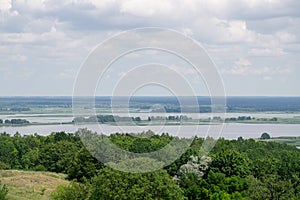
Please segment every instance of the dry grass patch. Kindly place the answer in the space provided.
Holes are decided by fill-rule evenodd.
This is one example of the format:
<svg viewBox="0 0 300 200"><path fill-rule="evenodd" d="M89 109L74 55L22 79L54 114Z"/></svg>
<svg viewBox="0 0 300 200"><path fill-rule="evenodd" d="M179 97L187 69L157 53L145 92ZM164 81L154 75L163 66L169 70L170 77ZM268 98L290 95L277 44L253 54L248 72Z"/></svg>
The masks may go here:
<svg viewBox="0 0 300 200"><path fill-rule="evenodd" d="M12 200L43 200L50 199L50 194L55 190L58 185L66 184L70 183L64 179L67 175L47 172L33 172L29 171L7 170L0 170L0 179L4 185L5 183L9 190L7 197Z"/></svg>

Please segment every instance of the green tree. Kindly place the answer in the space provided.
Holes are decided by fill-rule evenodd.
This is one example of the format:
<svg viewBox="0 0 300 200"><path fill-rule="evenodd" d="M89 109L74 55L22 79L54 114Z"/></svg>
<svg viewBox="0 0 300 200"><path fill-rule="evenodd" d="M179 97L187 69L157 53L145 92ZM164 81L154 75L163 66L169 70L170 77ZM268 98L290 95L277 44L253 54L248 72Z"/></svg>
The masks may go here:
<svg viewBox="0 0 300 200"><path fill-rule="evenodd" d="M90 200L107 199L171 199L185 199L181 190L167 173L165 170L161 170L150 173L137 174L120 172L121 171L116 171L109 168L104 168L99 171L99 175L92 180L92 186Z"/></svg>
<svg viewBox="0 0 300 200"><path fill-rule="evenodd" d="M14 168L19 165L18 155L18 151L15 146L13 142L13 141L12 137L4 135L1 135L0 142L0 161L4 163L13 168Z"/></svg>
<svg viewBox="0 0 300 200"><path fill-rule="evenodd" d="M89 194L89 190L87 186L86 185L74 182L72 182L68 185L59 185L55 191L51 193L51 198L55 200L84 200L88 198Z"/></svg>
<svg viewBox="0 0 300 200"><path fill-rule="evenodd" d="M63 141L58 141L60 142L46 144L45 146L41 147L40 154L39 159L40 157L40 164L44 166L49 171L61 173L67 173L68 169L69 168L71 163L74 159L75 153L79 150L77 145L73 142Z"/></svg>
<svg viewBox="0 0 300 200"><path fill-rule="evenodd" d="M250 161L246 154L242 154L234 150L226 150L223 152L218 152L214 157L212 162L211 167L215 172L220 172L224 174L228 177L232 176L236 176L245 177L250 174L250 169L249 165Z"/></svg>
<svg viewBox="0 0 300 200"><path fill-rule="evenodd" d="M78 181L82 182L85 178L90 179L96 175L96 171L102 168L103 164L91 155L86 149L82 147L77 153L76 151L74 158L70 164L70 166L68 169L68 179L73 180L71 179L75 179Z"/></svg>
<svg viewBox="0 0 300 200"><path fill-rule="evenodd" d="M271 138L269 134L265 132L264 134L263 132L260 138L264 140L266 139L270 139Z"/></svg>
<svg viewBox="0 0 300 200"><path fill-rule="evenodd" d="M292 186L292 182L290 181L282 180L279 176L275 175L266 175L258 179L253 177L249 177L248 179L249 185L249 197L254 200L257 199L257 200L262 199L267 199L271 200L275 199L279 200L292 199L295 197L295 192Z"/></svg>
<svg viewBox="0 0 300 200"><path fill-rule="evenodd" d="M40 156L39 149L34 149L28 152L23 156L21 160L23 168L24 169L28 170L28 169L32 170L36 170L37 168L35 167L39 166L40 162Z"/></svg>
<svg viewBox="0 0 300 200"><path fill-rule="evenodd" d="M211 194L210 187L209 189L210 186L206 181L205 179L199 179L199 177L197 175L188 173L182 176L179 182L179 185L182 190L183 190L185 197L189 198L187 199L198 200L209 199Z"/></svg>

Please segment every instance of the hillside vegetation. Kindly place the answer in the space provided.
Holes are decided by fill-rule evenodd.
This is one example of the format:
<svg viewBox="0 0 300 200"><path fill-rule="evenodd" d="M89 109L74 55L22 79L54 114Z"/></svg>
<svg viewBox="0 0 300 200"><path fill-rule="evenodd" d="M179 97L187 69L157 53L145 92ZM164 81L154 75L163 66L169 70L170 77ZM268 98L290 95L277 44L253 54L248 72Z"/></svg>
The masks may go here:
<svg viewBox="0 0 300 200"><path fill-rule="evenodd" d="M1 172L1 179L0 196L2 188L7 187L9 192L7 196L10 199L43 199L52 198L58 200L89 199L87 200L100 199L202 199L213 200L222 199L250 200L271 199L284 200L288 199L295 200L300 200L300 150L293 146L266 140L245 139L241 137L236 140L230 140L220 139L216 141L211 138L195 138L187 150L171 164L156 171L145 173L127 173L109 168L101 162L125 171L136 166L141 166L141 171L149 169L149 164L156 166L163 166L167 156L178 155L178 144L185 144L189 139L171 136L167 134L157 135L150 131L135 135L118 133L108 136L99 135L83 128L75 134L70 134L62 132L56 133L46 136L41 136L37 134L28 136L0 134L0 169L5 170ZM154 153L147 157L137 158L130 154L124 155L115 153L101 145L104 140L109 140L121 149L131 152L139 153L154 152L159 149L165 149L158 154ZM215 144L213 149L207 153L202 147L204 141ZM10 169L32 171L44 171L67 174L65 176L42 172L28 172L12 171ZM86 138L85 144L90 151L88 151L81 141L80 136ZM93 157L93 155L99 156L102 162ZM162 148L168 144L170 144L168 149ZM72 182L63 181L64 177Z"/></svg>
<svg viewBox="0 0 300 200"><path fill-rule="evenodd" d="M7 200L44 200L49 199L52 192L56 189L58 185L65 185L69 184L69 181L65 180L65 175L56 173L46 172L21 171L21 170L0 170L0 179L3 185L4 183L8 189Z"/></svg>

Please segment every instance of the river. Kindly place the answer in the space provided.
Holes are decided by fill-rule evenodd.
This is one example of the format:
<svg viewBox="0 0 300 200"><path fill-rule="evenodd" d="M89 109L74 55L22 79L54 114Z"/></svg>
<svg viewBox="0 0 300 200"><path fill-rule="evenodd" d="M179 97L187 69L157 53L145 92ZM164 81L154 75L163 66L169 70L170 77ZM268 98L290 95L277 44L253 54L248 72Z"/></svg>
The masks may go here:
<svg viewBox="0 0 300 200"><path fill-rule="evenodd" d="M171 135L176 135L182 137L190 137L196 135L200 137L204 137L208 135L215 137L223 137L227 139L235 139L241 136L244 138L258 138L264 132L270 133L271 137L288 136L300 136L300 124L248 124L228 123L223 125L223 129L221 133L219 131L221 127L218 125L211 125L213 126L205 125L190 125L178 126L174 125L160 126L125 126L99 125L95 124L91 125L83 125L77 126L72 124L52 125L43 125L21 126L6 126L0 127L0 133L5 132L10 134L14 134L18 131L20 134L25 135L37 133L40 135L48 135L53 132L57 132L62 131L73 133L80 128L87 128L92 131L101 132L105 134L109 134L118 132L121 133L136 133L144 131L151 130L159 134L163 132L167 132ZM208 130L212 130L209 133Z"/></svg>
<svg viewBox="0 0 300 200"><path fill-rule="evenodd" d="M226 113L225 116L221 115L218 113L115 113L112 115L116 115L122 117L141 117L142 119L146 119L150 116L155 116L153 117L160 116L166 117L169 116L175 116L182 115L193 118L193 119L197 119L202 118L200 119L211 118L217 116L222 116L226 118L236 117L243 116L250 116L256 118L271 118L275 117L280 118L300 118L300 113ZM70 122L74 119L72 114L61 114L57 113L59 114L18 114L4 115L0 115L0 119L4 120L7 119L18 118L25 119L33 123L52 123L56 122L61 123L66 122ZM110 115L113 113L101 113L101 115Z"/></svg>

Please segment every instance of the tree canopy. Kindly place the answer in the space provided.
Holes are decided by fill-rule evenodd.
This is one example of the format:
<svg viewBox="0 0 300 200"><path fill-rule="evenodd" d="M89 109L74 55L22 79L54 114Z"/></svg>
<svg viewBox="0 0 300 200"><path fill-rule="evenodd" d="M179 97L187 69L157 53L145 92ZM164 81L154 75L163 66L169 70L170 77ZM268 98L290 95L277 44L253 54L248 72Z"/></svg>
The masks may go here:
<svg viewBox="0 0 300 200"><path fill-rule="evenodd" d="M270 139L271 138L269 134L265 132L266 133L262 133L261 138L262 139Z"/></svg>
<svg viewBox="0 0 300 200"><path fill-rule="evenodd" d="M300 150L295 147L270 141L238 138L237 140L229 140L221 139L217 140L215 146L207 155L203 156L200 150L204 140L203 138L195 138L189 148L172 163L168 167L164 165L163 160L155 156L147 158L119 158L107 151L103 155L108 159L115 162L104 164L92 156L94 152L89 152L80 139L79 132L73 134L59 132L45 136L35 135L23 136L18 133L11 135L4 133L0 134L0 169L39 170L68 174L67 178L73 182L68 186L59 186L53 194L53 199L192 199L290 199L295 200L300 198ZM186 142L186 139L172 136L166 134L156 135L152 132L146 132L138 135L126 134L114 134L106 137L121 149L139 153L151 152L162 148L173 140L177 141ZM138 165L147 170L155 165L162 169L147 173L127 173L111 169L108 165L125 171L134 165ZM159 156L177 155L176 145ZM7 193L7 189L4 185L0 185L0 195Z"/></svg>

